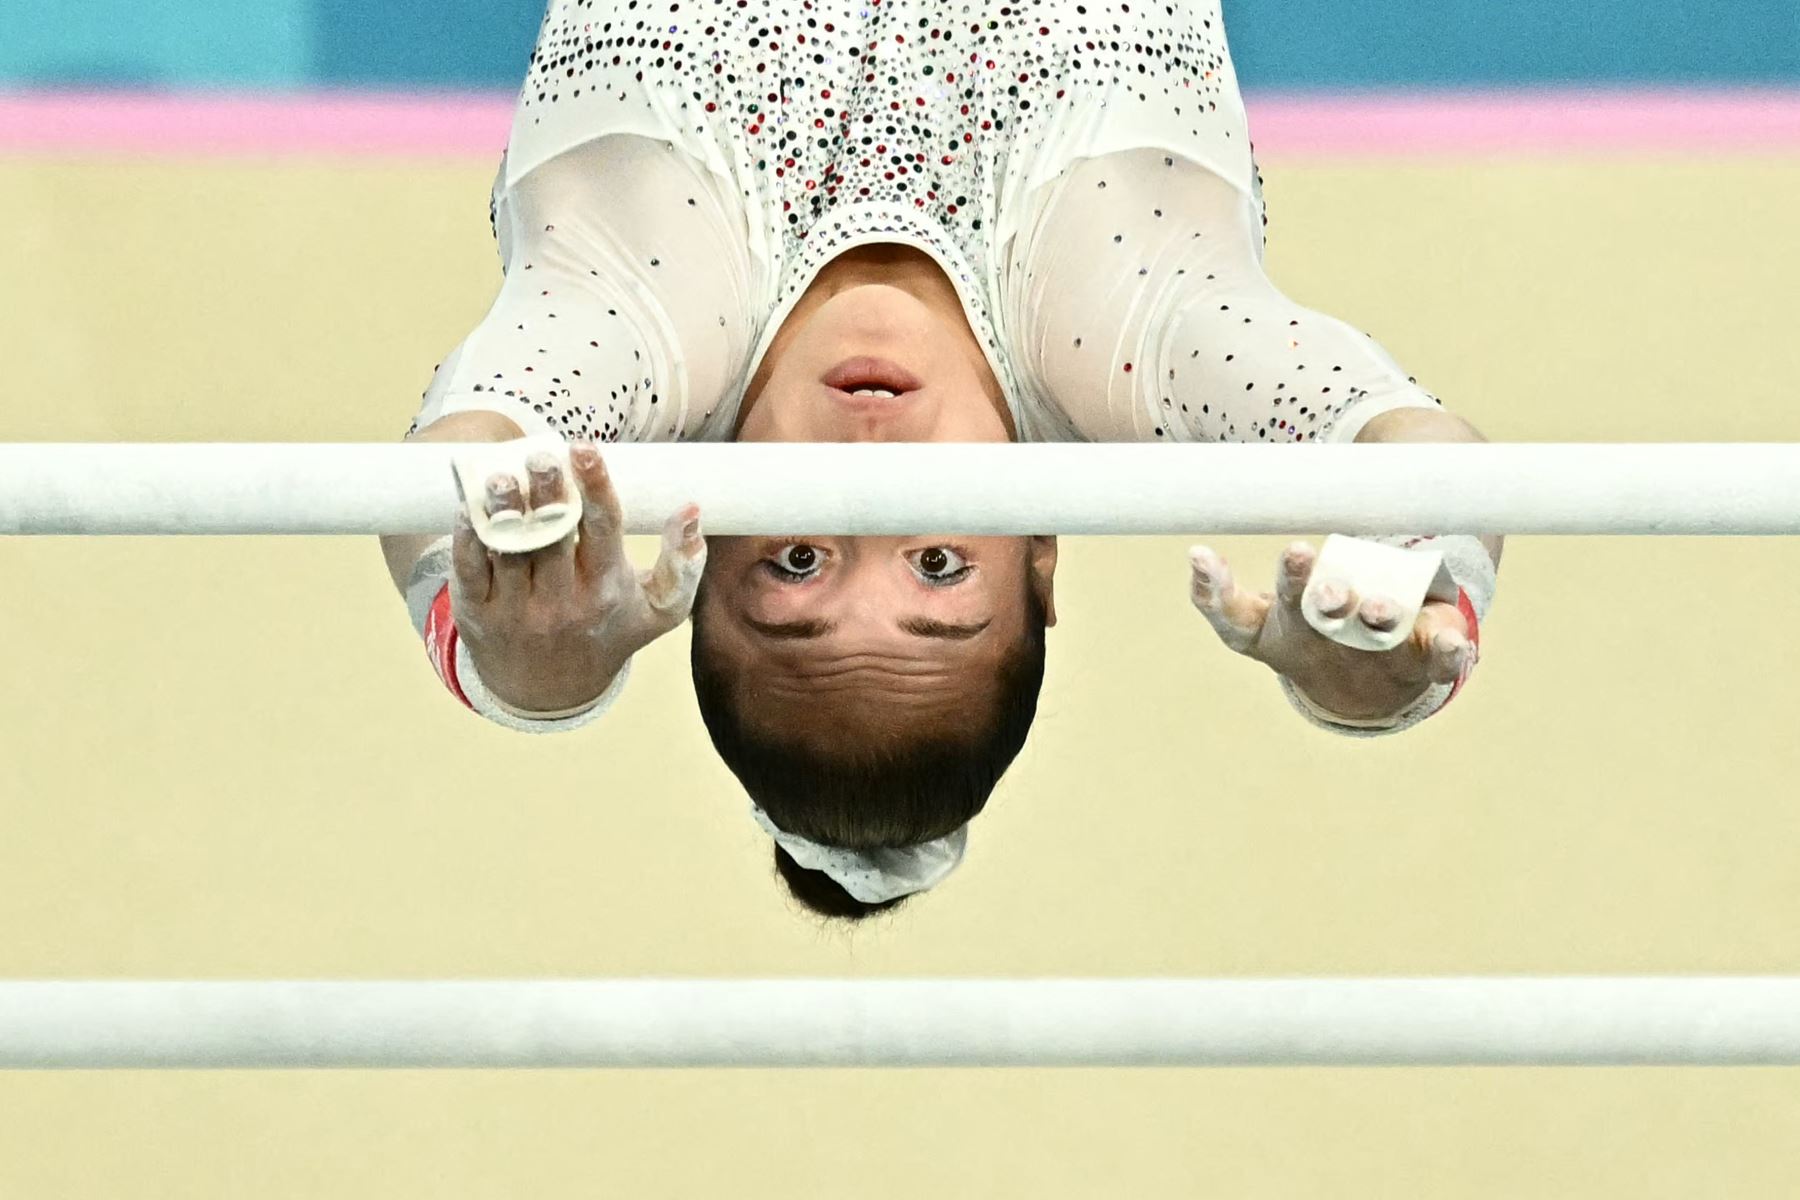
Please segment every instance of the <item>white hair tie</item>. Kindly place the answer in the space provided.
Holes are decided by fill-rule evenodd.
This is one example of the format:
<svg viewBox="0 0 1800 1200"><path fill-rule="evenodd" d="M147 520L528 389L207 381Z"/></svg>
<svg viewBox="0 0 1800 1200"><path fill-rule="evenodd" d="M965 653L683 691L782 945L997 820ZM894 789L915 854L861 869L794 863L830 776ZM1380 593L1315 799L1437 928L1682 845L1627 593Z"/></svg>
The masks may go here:
<svg viewBox="0 0 1800 1200"><path fill-rule="evenodd" d="M912 846L861 851L823 845L780 830L760 807L752 803L753 814L759 826L803 868L824 872L857 901L874 905L932 888L955 870L964 857L968 835L967 824L944 837Z"/></svg>

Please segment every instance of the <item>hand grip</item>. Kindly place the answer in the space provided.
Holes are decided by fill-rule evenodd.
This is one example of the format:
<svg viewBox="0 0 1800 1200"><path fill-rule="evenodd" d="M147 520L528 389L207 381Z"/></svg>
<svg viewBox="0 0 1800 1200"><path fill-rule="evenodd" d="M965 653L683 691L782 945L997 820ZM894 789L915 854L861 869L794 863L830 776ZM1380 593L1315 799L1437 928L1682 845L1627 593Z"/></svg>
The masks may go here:
<svg viewBox="0 0 1800 1200"><path fill-rule="evenodd" d="M579 487L573 470L568 442L556 435L540 435L507 441L458 445L452 456L452 467L462 501L479 540L490 549L509 554L528 553L556 543L576 529L584 512ZM564 480L563 500L532 505L529 461L537 454L553 456ZM506 510L490 515L486 510L489 478L503 474L516 480L525 505L525 511Z"/></svg>
<svg viewBox="0 0 1800 1200"><path fill-rule="evenodd" d="M1303 615L1311 627L1336 643L1373 652L1391 650L1410 638L1420 611L1428 600L1456 604L1459 590L1437 550L1407 549L1340 535L1328 536L1315 562L1301 601ZM1357 609L1338 619L1321 613L1317 597L1321 588L1332 581L1351 587L1360 602L1374 596L1388 597L1400 607L1400 620L1390 632L1376 631L1361 621Z"/></svg>

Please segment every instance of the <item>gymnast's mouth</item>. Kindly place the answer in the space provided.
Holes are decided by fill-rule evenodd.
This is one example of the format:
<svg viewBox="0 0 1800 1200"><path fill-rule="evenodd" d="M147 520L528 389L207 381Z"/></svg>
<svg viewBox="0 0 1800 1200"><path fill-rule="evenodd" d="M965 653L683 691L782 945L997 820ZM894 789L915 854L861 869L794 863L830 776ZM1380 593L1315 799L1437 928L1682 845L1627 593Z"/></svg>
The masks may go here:
<svg viewBox="0 0 1800 1200"><path fill-rule="evenodd" d="M910 372L888 360L865 356L859 356L837 364L826 373L821 381L838 399L861 404L900 400L922 388L922 382Z"/></svg>

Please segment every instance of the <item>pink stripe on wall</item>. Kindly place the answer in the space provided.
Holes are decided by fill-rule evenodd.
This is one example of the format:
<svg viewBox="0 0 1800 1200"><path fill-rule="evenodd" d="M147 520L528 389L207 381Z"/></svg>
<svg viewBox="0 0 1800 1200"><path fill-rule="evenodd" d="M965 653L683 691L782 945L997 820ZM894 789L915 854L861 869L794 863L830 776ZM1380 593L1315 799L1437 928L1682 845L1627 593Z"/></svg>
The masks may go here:
<svg viewBox="0 0 1800 1200"><path fill-rule="evenodd" d="M322 155L345 156L497 156L508 138L513 97L488 94L396 94L310 93L289 95L214 93L148 94L144 93L0 93L0 150L47 153L206 156Z"/></svg>
<svg viewBox="0 0 1800 1200"><path fill-rule="evenodd" d="M1427 93L1344 95L1262 95L1249 98L1253 135L1262 157L1371 157L1613 152L1723 153L1800 150L1800 90ZM496 156L505 143L511 116L511 95L310 93L293 95L207 93L171 94L29 92L0 94L0 153L207 156Z"/></svg>
<svg viewBox="0 0 1800 1200"><path fill-rule="evenodd" d="M1275 156L1428 156L1536 153L1641 152L1726 153L1800 149L1800 89L1789 90L1436 93L1402 93L1349 96L1266 96L1249 98L1251 129L1259 153Z"/></svg>

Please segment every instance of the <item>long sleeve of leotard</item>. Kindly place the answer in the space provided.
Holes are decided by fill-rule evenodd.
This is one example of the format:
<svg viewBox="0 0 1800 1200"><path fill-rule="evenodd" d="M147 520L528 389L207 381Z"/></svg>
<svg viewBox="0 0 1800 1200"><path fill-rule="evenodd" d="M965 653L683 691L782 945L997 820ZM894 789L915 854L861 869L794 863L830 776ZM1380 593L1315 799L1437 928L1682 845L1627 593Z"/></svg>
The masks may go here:
<svg viewBox="0 0 1800 1200"><path fill-rule="evenodd" d="M529 434L552 433L599 442L671 440L700 436L722 395L735 386L753 336L745 250L711 178L665 144L635 136L601 138L554 158L495 194L494 217L505 273L497 298L481 322L439 366L413 425L418 429L451 412L482 409L510 416Z"/></svg>
<svg viewBox="0 0 1800 1200"><path fill-rule="evenodd" d="M1152 150L1115 154L1079 163L1056 183L1018 263L1029 366L1036 384L1082 436L1097 440L1276 442L1349 441L1376 415L1402 407L1441 407L1374 340L1334 317L1306 308L1280 293L1263 269L1260 203L1204 167Z"/></svg>
<svg viewBox="0 0 1800 1200"><path fill-rule="evenodd" d="M1033 382L1080 433L1093 439L1260 442L1353 441L1373 418L1400 408L1441 408L1378 344L1342 321L1299 305L1278 291L1263 269L1260 198L1232 186L1207 169L1158 151L1133 151L1084 161L1065 173L1045 198L1014 269L1026 273L1016 284ZM1475 642L1495 589L1494 565L1473 538L1431 539L1396 536L1382 539L1397 546L1432 542L1446 551ZM1448 703L1462 683L1435 686L1389 722L1345 722L1317 711L1283 679L1283 690L1306 720L1339 735L1376 737L1411 727Z"/></svg>
<svg viewBox="0 0 1800 1200"><path fill-rule="evenodd" d="M737 384L754 333L746 300L749 259L710 177L662 142L633 136L599 138L544 164L496 194L494 217L506 277L487 315L438 368L413 427L420 428L459 410L493 411L510 417L528 434L549 433L604 442L702 437L721 395ZM469 708L506 728L542 733L576 729L603 716L625 685L629 664L592 708L575 716L550 720L521 717L488 694L454 625L450 600L451 542L447 537L430 548L415 566L406 591L409 611L440 679Z"/></svg>

